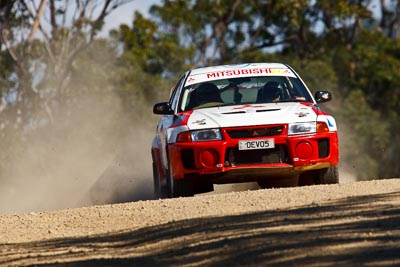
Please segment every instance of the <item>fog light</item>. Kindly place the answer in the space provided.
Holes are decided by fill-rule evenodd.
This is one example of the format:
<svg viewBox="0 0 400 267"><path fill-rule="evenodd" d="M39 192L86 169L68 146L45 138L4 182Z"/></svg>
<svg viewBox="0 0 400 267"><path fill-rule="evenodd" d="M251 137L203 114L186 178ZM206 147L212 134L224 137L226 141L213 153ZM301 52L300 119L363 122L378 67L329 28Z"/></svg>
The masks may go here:
<svg viewBox="0 0 400 267"><path fill-rule="evenodd" d="M209 167L214 167L218 163L219 157L218 152L213 149L205 149L207 150L203 150L200 155L200 161L204 166Z"/></svg>
<svg viewBox="0 0 400 267"><path fill-rule="evenodd" d="M311 144L308 142L303 141L303 142L298 143L296 147L296 154L298 158L303 159L307 159L311 157L313 153L313 149Z"/></svg>

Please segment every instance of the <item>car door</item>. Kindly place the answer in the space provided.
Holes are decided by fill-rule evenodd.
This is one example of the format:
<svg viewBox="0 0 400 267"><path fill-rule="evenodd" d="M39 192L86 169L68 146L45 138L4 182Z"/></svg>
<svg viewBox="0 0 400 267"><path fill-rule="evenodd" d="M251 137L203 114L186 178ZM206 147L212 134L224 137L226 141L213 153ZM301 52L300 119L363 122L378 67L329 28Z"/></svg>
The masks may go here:
<svg viewBox="0 0 400 267"><path fill-rule="evenodd" d="M161 163L165 170L167 170L169 166L168 157L168 131L169 127L173 124L174 118L177 113L180 96L184 83L188 73L185 73L176 85L171 91L169 102L168 102L170 107L173 111L173 114L163 115L158 125L157 132L157 138L159 143L160 153L160 157Z"/></svg>

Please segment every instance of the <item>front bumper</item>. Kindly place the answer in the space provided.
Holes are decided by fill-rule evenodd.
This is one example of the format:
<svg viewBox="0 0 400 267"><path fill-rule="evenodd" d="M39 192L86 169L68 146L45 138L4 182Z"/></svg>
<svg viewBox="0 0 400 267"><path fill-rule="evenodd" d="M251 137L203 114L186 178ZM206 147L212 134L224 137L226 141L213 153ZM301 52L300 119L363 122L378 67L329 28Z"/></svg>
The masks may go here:
<svg viewBox="0 0 400 267"><path fill-rule="evenodd" d="M311 134L288 136L286 127L281 133L277 133L271 136L255 137L240 137L229 134L230 129L221 129L223 140L218 141L196 142L186 142L169 144L168 146L172 175L176 179L184 179L185 177L200 176L204 176L212 179L214 183L226 183L255 180L259 177L286 175L284 176L299 174L305 171L330 167L338 165L338 141L337 132L327 132ZM243 150L238 149L238 140L254 139L258 138L273 138L275 142L275 148L271 149Z"/></svg>

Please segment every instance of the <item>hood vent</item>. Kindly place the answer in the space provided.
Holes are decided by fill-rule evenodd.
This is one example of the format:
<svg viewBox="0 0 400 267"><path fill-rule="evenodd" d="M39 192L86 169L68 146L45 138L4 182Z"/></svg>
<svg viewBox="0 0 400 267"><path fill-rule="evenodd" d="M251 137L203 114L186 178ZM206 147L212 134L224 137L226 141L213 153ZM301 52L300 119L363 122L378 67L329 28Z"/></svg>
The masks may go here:
<svg viewBox="0 0 400 267"><path fill-rule="evenodd" d="M239 111L225 112L221 114L223 114L227 115L236 114L240 114L247 113L247 112L243 110L244 111ZM263 112L278 111L282 109L264 109L262 110L255 110L255 112ZM254 112L254 110L251 111Z"/></svg>
<svg viewBox="0 0 400 267"><path fill-rule="evenodd" d="M247 113L244 111L235 111L233 112L226 112L221 114L231 115L229 114L234 114Z"/></svg>
<svg viewBox="0 0 400 267"><path fill-rule="evenodd" d="M256 112L265 112L274 111L278 111L281 109L267 109L265 110L256 110Z"/></svg>

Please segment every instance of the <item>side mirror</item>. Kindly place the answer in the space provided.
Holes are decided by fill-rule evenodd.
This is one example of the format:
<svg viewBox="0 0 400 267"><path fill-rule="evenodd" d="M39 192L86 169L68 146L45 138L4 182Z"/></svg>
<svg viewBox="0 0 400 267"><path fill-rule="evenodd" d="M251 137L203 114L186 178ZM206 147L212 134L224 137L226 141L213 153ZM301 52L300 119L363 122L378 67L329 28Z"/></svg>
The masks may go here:
<svg viewBox="0 0 400 267"><path fill-rule="evenodd" d="M315 99L317 103L321 103L328 102L332 100L332 94L328 91L322 90L324 91L319 91L315 92Z"/></svg>
<svg viewBox="0 0 400 267"><path fill-rule="evenodd" d="M169 115L173 114L173 110L170 107L168 103L169 102L163 102L155 104L153 108L153 112L154 114Z"/></svg>

